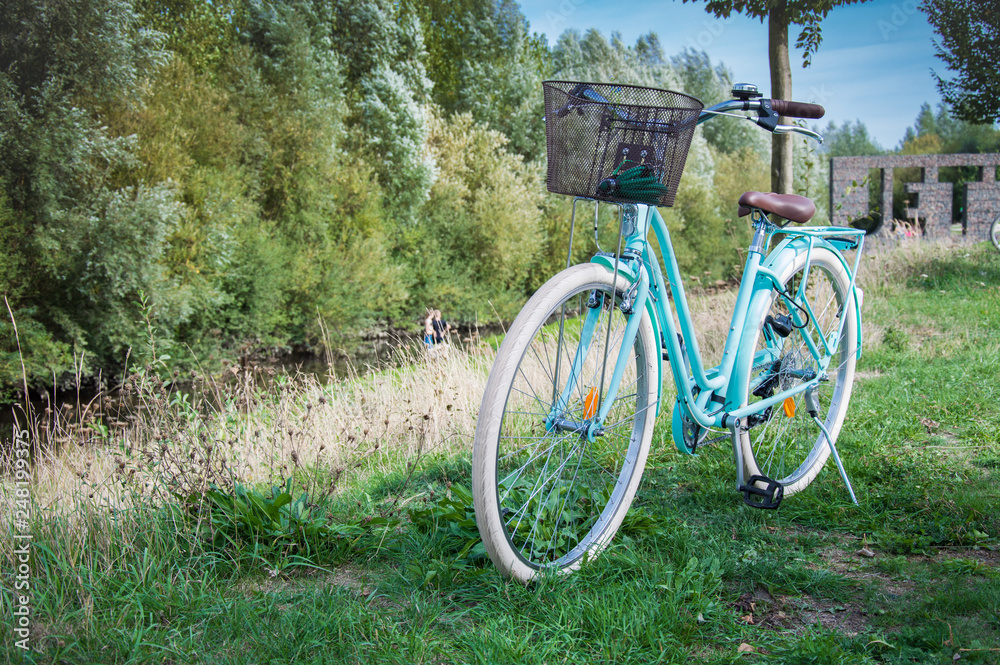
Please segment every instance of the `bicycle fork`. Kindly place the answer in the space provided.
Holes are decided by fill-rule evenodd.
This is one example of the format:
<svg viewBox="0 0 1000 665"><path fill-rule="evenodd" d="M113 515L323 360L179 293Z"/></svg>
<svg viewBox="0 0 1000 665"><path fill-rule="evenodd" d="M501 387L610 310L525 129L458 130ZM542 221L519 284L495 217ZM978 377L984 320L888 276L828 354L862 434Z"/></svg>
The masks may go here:
<svg viewBox="0 0 1000 665"><path fill-rule="evenodd" d="M545 424L547 430L569 431L578 432L592 443L604 433L603 425L617 396L621 380L630 360L629 350L634 346L649 290L649 280L644 270L640 270L638 279L629 290L623 293L621 303L616 305L617 283L612 293L592 293L576 352L560 396L555 401ZM605 334L605 351L601 364L598 384L587 392L584 402L583 419L579 422L563 417L583 372L585 360L596 335ZM617 306L628 318L606 393L604 388L612 339L613 310ZM598 330L598 323L606 305L609 311L607 331ZM609 296L612 302L604 303Z"/></svg>

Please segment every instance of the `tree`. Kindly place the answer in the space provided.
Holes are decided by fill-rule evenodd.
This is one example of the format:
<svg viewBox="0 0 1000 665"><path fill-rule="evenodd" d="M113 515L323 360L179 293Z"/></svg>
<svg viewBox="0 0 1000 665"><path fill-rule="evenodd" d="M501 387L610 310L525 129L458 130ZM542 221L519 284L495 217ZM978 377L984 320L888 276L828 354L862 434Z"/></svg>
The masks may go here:
<svg viewBox="0 0 1000 665"><path fill-rule="evenodd" d="M541 242L539 200L539 170L508 149L508 140L502 133L475 122L469 113L453 114L445 119L434 113L431 118L427 149L434 157L438 174L422 213L423 223L418 227L404 230L401 245L409 274L414 277L413 296L417 305L432 303L467 321L488 318L495 312L505 318L513 317L522 305L531 269L538 257Z"/></svg>
<svg viewBox="0 0 1000 665"><path fill-rule="evenodd" d="M822 41L820 23L835 6L853 4L866 0L707 0L705 9L720 18L728 18L734 11L761 20L768 19L769 55L771 82L771 97L777 99L792 99L792 82L788 44L788 30L791 25L798 25L802 28L795 45L803 50L803 67L807 67ZM773 135L772 142L771 175L772 191L790 194L793 190L793 144L791 135Z"/></svg>
<svg viewBox="0 0 1000 665"><path fill-rule="evenodd" d="M566 30L559 38L553 50L554 76L566 80L607 81L670 89L681 89L682 83L665 57L655 34L640 37L635 47L630 47L623 42L620 33L612 32L610 42L596 29L592 28L582 35L576 30Z"/></svg>
<svg viewBox="0 0 1000 665"><path fill-rule="evenodd" d="M829 157L840 156L863 156L884 154L884 150L870 135L867 128L859 119L853 125L848 121L839 126L833 122L829 123L823 133L824 139L823 150Z"/></svg>
<svg viewBox="0 0 1000 665"><path fill-rule="evenodd" d="M958 118L972 123L991 124L1000 120L1000 72L996 64L1000 59L1000 0L926 0L920 7L940 36L940 41L935 42L936 54L957 77L948 81L935 72L933 74L943 98L953 109Z"/></svg>
<svg viewBox="0 0 1000 665"><path fill-rule="evenodd" d="M236 44L240 33L244 30L248 3L243 0L213 0L209 2L202 0L134 0L135 10L145 25L166 36L164 47L184 60L198 72L208 71L218 66Z"/></svg>
<svg viewBox="0 0 1000 665"><path fill-rule="evenodd" d="M72 368L74 352L90 359L123 355L136 333L134 304L138 293L157 289L157 264L164 238L179 218L179 207L168 185L127 181L137 165L134 137L118 135L108 128L113 114L142 106L138 90L166 57L157 33L144 29L129 0L9 0L0 14L0 232L5 244L0 292L6 296L19 329L31 332L28 343L20 337L29 382L59 379ZM0 355L16 347L11 325L0 324Z"/></svg>
<svg viewBox="0 0 1000 665"><path fill-rule="evenodd" d="M388 206L402 221L413 222L416 211L426 198L433 179L433 165L426 161L423 148L427 135L429 118L426 107L433 87L425 68L426 53L418 17L393 0L276 0L251 4L247 22L248 39L253 48L268 57L292 26L301 23L309 35L309 49L334 53L342 70L344 95L349 111L346 118L349 148L374 166L380 184L386 193Z"/></svg>
<svg viewBox="0 0 1000 665"><path fill-rule="evenodd" d="M544 132L541 82L549 67L549 53L543 38L529 33L527 22L514 0L422 0L413 8L420 20L427 52L427 71L434 84L432 95L435 103L448 113L471 112L474 119L504 133L513 149L530 160L540 155L544 148Z"/></svg>
<svg viewBox="0 0 1000 665"><path fill-rule="evenodd" d="M944 102L938 105L936 114L927 102L921 106L913 126L906 129L899 151L904 154L924 154L939 153L946 154L969 153L990 153L1000 151L1000 131L993 126L969 122L957 117Z"/></svg>
<svg viewBox="0 0 1000 665"><path fill-rule="evenodd" d="M672 64L683 84L682 90L698 98L707 106L729 99L733 83L731 72L722 65L713 66L707 53L686 48L683 52L671 58ZM748 123L718 120L701 125L701 130L709 144L723 154L734 153L745 147L750 147L759 152L762 159L766 156L768 148L766 134Z"/></svg>

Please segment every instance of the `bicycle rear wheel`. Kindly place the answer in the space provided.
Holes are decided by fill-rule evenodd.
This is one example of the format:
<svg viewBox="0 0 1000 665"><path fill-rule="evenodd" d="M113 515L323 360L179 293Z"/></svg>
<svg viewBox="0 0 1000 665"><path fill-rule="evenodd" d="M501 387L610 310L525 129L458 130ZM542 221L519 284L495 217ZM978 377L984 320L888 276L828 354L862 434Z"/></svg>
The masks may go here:
<svg viewBox="0 0 1000 665"><path fill-rule="evenodd" d="M774 289L755 298L751 305L749 321L755 321L755 334L744 340L740 353L742 374L749 377L745 405L760 401L820 376L821 380L812 390L819 407L818 416L835 442L841 429L851 395L858 348L858 330L854 302L850 295L850 275L837 255L827 248L814 248L810 254L803 250L782 271L783 294ZM804 489L817 475L830 454L830 447L821 430L808 412L807 392L801 392L759 414L746 418L740 434L746 476L763 475L779 482L787 496ZM792 324L790 309L805 321L801 328Z"/></svg>
<svg viewBox="0 0 1000 665"><path fill-rule="evenodd" d="M627 349L628 363L610 412L597 436L586 436L608 391L629 318L621 310L622 296L630 287L622 275L614 289L612 272L592 263L569 268L549 280L527 303L507 333L490 374L479 415L473 450L473 486L476 520L487 551L502 574L526 583L544 570L569 571L596 554L609 542L619 527L635 495L648 454L658 394L655 335L647 313L642 313L636 341Z"/></svg>
<svg viewBox="0 0 1000 665"><path fill-rule="evenodd" d="M998 251L1000 251L1000 215L993 222L990 228L989 234L991 242Z"/></svg>

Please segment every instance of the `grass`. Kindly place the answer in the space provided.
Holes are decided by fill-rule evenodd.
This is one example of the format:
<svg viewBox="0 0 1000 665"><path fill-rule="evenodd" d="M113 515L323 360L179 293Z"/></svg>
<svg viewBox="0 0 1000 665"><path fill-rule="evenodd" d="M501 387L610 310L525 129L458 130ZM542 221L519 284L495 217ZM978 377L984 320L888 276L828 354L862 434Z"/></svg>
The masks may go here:
<svg viewBox="0 0 1000 665"><path fill-rule="evenodd" d="M525 587L502 580L483 557L468 498L471 434L491 352L487 346L322 385L306 377L260 377L260 369L240 367L227 385L206 384L212 399L201 403L164 385L152 370L131 378L132 418L105 413L82 426L65 420L27 421L30 437L62 442L35 450L32 466L31 652L18 649L12 632L3 645L10 661L46 663L487 663L615 662L934 663L949 662L1000 663L1000 257L989 247L914 245L866 256L862 269L866 345L839 448L862 505L853 507L832 462L809 488L770 513L746 508L733 488L732 454L727 445L711 446L695 458L678 455L669 440L669 408L661 417L638 499L610 549L578 573ZM709 358L727 326L730 293L700 295L694 307ZM3 606L15 607L13 479L3 485Z"/></svg>

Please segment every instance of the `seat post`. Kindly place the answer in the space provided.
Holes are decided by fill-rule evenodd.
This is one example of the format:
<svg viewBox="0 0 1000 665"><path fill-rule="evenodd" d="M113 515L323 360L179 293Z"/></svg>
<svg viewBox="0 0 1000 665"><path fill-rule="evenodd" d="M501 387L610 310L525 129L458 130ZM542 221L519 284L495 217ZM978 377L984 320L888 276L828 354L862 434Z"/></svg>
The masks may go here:
<svg viewBox="0 0 1000 665"><path fill-rule="evenodd" d="M766 240L771 228L772 224L764 212L754 207L751 211L751 217L754 230L754 234L748 250L751 254L755 252L763 255L766 251Z"/></svg>

